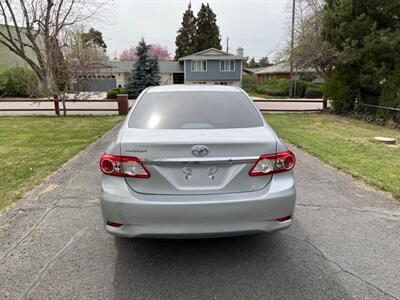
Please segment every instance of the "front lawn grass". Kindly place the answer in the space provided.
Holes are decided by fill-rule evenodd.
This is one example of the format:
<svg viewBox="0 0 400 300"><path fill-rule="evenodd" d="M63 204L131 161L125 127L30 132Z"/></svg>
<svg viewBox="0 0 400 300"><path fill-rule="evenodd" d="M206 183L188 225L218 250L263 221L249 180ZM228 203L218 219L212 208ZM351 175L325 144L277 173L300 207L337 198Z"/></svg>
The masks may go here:
<svg viewBox="0 0 400 300"><path fill-rule="evenodd" d="M123 117L115 116L79 116L57 117L0 117L0 213L8 206L21 198L23 194L42 182L50 174L55 171L70 159L121 121Z"/></svg>
<svg viewBox="0 0 400 300"><path fill-rule="evenodd" d="M348 118L327 114L299 114L269 114L265 115L268 122L276 131L281 138L295 145L340 170L364 181L383 190L390 192L395 198L400 199L400 130L391 129ZM373 141L375 136L385 136L397 138L398 143L393 147Z"/></svg>
<svg viewBox="0 0 400 300"><path fill-rule="evenodd" d="M258 97L266 99L286 99L289 97L277 96L273 96L260 93L259 93L254 90L248 90L250 91L246 91L249 95L250 96L254 97Z"/></svg>

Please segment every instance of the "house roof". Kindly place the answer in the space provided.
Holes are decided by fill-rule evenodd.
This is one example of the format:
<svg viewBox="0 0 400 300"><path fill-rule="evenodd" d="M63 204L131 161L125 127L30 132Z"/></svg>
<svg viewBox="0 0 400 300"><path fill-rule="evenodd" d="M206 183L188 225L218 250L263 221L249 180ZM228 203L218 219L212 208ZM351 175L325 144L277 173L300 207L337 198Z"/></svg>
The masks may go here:
<svg viewBox="0 0 400 300"><path fill-rule="evenodd" d="M285 61L286 62L281 62L274 65L268 66L254 72L254 74L258 75L259 74L275 74L290 73L290 66L289 62ZM310 68L306 69L302 68L298 68L294 67L294 71L297 72L315 72L315 70Z"/></svg>
<svg viewBox="0 0 400 300"><path fill-rule="evenodd" d="M115 73L121 72L119 73L131 72L134 67L134 61L100 61L95 63L98 65L103 66L106 70L111 68ZM160 73L183 73L183 66L179 62L171 61L159 61Z"/></svg>
<svg viewBox="0 0 400 300"><path fill-rule="evenodd" d="M258 67L256 68L244 68L243 70L248 73L250 74L254 74L259 71L265 68L266 67Z"/></svg>
<svg viewBox="0 0 400 300"><path fill-rule="evenodd" d="M192 60L214 60L225 59L238 60L242 60L245 58L244 57L225 52L221 50L214 48L211 48L204 50L191 55L186 56L179 58L179 61Z"/></svg>

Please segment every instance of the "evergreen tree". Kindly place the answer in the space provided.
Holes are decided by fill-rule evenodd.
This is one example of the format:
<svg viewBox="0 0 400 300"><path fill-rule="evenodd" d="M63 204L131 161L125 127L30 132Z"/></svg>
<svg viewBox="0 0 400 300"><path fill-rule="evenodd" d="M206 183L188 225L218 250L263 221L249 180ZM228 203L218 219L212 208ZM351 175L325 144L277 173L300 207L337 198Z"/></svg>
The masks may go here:
<svg viewBox="0 0 400 300"><path fill-rule="evenodd" d="M129 79L127 87L130 98L135 98L146 88L150 86L156 86L160 84L160 80L159 65L157 60L151 57L149 57L148 52L151 46L146 44L143 37L136 48L136 54L138 59L134 65L133 74Z"/></svg>
<svg viewBox="0 0 400 300"><path fill-rule="evenodd" d="M345 98L346 103L342 103L344 99L327 94L333 101L334 108L339 111L353 109L356 99L369 104L378 104L379 97L382 92L382 88L388 77L393 71L400 56L400 28L399 24L400 12L400 2L391 0L327 0L324 15L324 37L337 51L337 60L335 68L336 76L329 80L328 84L335 93L341 95L348 94L349 89L354 96ZM337 93L339 88L343 89L342 93Z"/></svg>
<svg viewBox="0 0 400 300"><path fill-rule="evenodd" d="M177 35L175 43L177 48L176 47L175 59L179 59L181 57L189 55L194 53L194 38L196 30L196 19L191 8L191 4L189 4L188 8L183 15L182 24L181 22L181 27L178 31L178 35Z"/></svg>
<svg viewBox="0 0 400 300"><path fill-rule="evenodd" d="M211 48L222 49L221 42L219 27L216 22L216 14L212 10L208 4L202 4L197 16L197 25L195 39L194 38L195 44L195 51L193 52L197 52Z"/></svg>

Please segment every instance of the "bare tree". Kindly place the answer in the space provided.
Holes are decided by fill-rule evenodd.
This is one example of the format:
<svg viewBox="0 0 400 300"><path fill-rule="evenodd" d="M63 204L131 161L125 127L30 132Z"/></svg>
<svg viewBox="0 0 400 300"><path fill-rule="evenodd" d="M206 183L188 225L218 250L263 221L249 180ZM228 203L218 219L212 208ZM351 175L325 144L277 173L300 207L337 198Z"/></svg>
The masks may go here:
<svg viewBox="0 0 400 300"><path fill-rule="evenodd" d="M50 95L58 92L65 82L66 72L66 64L63 52L67 40L75 25L83 23L95 16L105 5L109 5L110 1L104 0L0 0L0 21L6 29L0 32L0 43L27 62L32 69L37 75L43 86L45 92Z"/></svg>
<svg viewBox="0 0 400 300"><path fill-rule="evenodd" d="M323 17L325 1L323 0L297 0L295 31L293 57L294 63L297 68L314 68L323 78L327 79L332 73L336 60L336 50L328 43L324 40L323 31ZM289 40L287 44L280 55L287 58L290 54Z"/></svg>
<svg viewBox="0 0 400 300"><path fill-rule="evenodd" d="M69 35L64 53L66 61L68 75L66 79L75 83L79 82L80 77L86 77L88 72L93 69L93 63L100 61L104 61L108 60L108 58L103 47L99 44L88 42L85 38L87 34L82 26L81 28L75 30Z"/></svg>

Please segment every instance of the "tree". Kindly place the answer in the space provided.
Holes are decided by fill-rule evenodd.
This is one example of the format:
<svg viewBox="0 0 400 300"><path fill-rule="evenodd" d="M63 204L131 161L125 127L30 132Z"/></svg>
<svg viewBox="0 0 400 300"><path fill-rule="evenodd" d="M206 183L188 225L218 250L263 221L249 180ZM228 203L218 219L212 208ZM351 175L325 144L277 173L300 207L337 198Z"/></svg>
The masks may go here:
<svg viewBox="0 0 400 300"><path fill-rule="evenodd" d="M95 42L86 38L88 33L81 29L76 29L70 33L68 39L64 53L67 69L67 76L68 81L73 81L78 82L79 77L87 75L88 70L90 70L94 62L99 61L103 61L108 60L108 58L104 51L103 45L105 45L104 41L100 42Z"/></svg>
<svg viewBox="0 0 400 300"><path fill-rule="evenodd" d="M297 0L295 15L295 21L294 49L292 58L296 67L305 69L310 68L315 69L321 77L328 79L332 74L336 61L336 51L333 46L324 39L324 26L323 21L325 6L325 0ZM286 45L281 54L281 60L289 60L291 55L290 44L290 40L288 40Z"/></svg>
<svg viewBox="0 0 400 300"><path fill-rule="evenodd" d="M195 51L195 40L194 42L196 31L196 19L191 8L191 4L190 2L187 9L183 15L183 18L181 24L181 28L177 31L178 35L177 35L175 43L176 47L175 58L176 60L180 58L194 53Z"/></svg>
<svg viewBox="0 0 400 300"><path fill-rule="evenodd" d="M166 46L164 46L164 47L159 44L152 44L148 51L148 55L158 60L159 61L169 61L171 58L168 50ZM130 48L123 50L119 58L122 61L136 61L138 60L138 56L136 54L136 47L130 47Z"/></svg>
<svg viewBox="0 0 400 300"><path fill-rule="evenodd" d="M388 78L387 82L385 82L379 104L384 107L400 108L400 61L399 61L393 73ZM400 111L390 110L386 109L382 109L379 113L383 118L387 120L393 124L400 124Z"/></svg>
<svg viewBox="0 0 400 300"><path fill-rule="evenodd" d="M124 61L137 61L138 58L136 54L136 47L132 47L134 46L131 47L127 49L123 50L119 57L119 60Z"/></svg>
<svg viewBox="0 0 400 300"><path fill-rule="evenodd" d="M400 29L399 25L400 13L400 2L389 0L367 0L363 1L341 0L327 0L324 15L324 36L327 42L337 50L337 61L335 70L355 94L359 95L359 99L363 102L371 104L378 104L378 100L382 92L383 85L394 70L400 56ZM357 99L350 99L351 103L345 107L352 108Z"/></svg>
<svg viewBox="0 0 400 300"><path fill-rule="evenodd" d="M247 58L244 65L245 65L246 68L256 68L265 67L270 65L269 60L267 56L263 57L261 57L258 62L257 62L253 56L250 60Z"/></svg>
<svg viewBox="0 0 400 300"><path fill-rule="evenodd" d="M171 60L171 58L168 50L166 46L164 46L164 47L159 44L152 44L148 52L149 56L154 58L158 60L159 61L167 61Z"/></svg>
<svg viewBox="0 0 400 300"><path fill-rule="evenodd" d="M208 4L202 4L197 16L197 25L196 32L194 38L194 52L199 52L206 49L211 48L222 49L221 42L219 27L217 24L216 15L212 10Z"/></svg>
<svg viewBox="0 0 400 300"><path fill-rule="evenodd" d="M151 46L146 44L143 37L136 48L136 54L138 57L138 59L134 65L133 74L129 79L127 86L130 98L135 98L146 88L150 86L156 86L160 84L160 79L159 67L157 59L150 57L148 53Z"/></svg>
<svg viewBox="0 0 400 300"><path fill-rule="evenodd" d="M268 56L264 56L266 57L261 57L258 63L259 67L265 67L269 65L269 61Z"/></svg>
<svg viewBox="0 0 400 300"><path fill-rule="evenodd" d="M17 1L6 0L0 0L0 21L6 29L0 32L0 43L27 62L27 63L37 75L44 88L44 92L51 95L59 92L59 85L64 86L64 80L60 80L64 77L65 62L63 54L65 43L72 27L87 20L97 14L98 10L101 10L107 2L106 0L24 0Z"/></svg>
<svg viewBox="0 0 400 300"><path fill-rule="evenodd" d="M101 32L93 28L90 28L88 32L85 32L81 34L81 37L84 43L89 46L96 47L100 47L104 50L102 51L106 51L107 47L107 46L103 38L103 36Z"/></svg>

